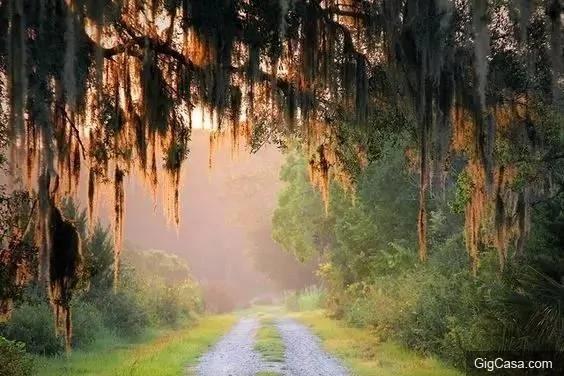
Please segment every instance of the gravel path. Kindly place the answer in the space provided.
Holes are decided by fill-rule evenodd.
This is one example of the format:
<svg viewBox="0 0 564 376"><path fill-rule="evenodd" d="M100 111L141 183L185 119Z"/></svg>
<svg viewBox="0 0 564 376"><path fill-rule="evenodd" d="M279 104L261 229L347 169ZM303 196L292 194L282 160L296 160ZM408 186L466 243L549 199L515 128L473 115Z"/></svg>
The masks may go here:
<svg viewBox="0 0 564 376"><path fill-rule="evenodd" d="M325 352L320 346L319 339L304 326L291 319L287 318L278 320L276 325L286 346L284 364L263 361L262 355L254 351L255 335L260 326L259 320L255 318L246 318L240 320L231 331L227 334L201 358L196 370L197 376L255 376L258 371L274 371L281 375L288 376L349 376L347 370L334 358Z"/></svg>
<svg viewBox="0 0 564 376"><path fill-rule="evenodd" d="M286 348L285 360L286 362L285 367L287 370L285 374L293 376L345 376L349 375L346 369L334 358L325 352L321 347L318 338L314 335L304 326L291 319L286 318L278 321L278 328L284 341Z"/></svg>
<svg viewBox="0 0 564 376"><path fill-rule="evenodd" d="M226 335L201 358L197 370L197 376L254 376L257 372L266 368L260 355L253 350L254 342L254 336L260 325L259 321L255 318L247 318L239 321L230 332Z"/></svg>

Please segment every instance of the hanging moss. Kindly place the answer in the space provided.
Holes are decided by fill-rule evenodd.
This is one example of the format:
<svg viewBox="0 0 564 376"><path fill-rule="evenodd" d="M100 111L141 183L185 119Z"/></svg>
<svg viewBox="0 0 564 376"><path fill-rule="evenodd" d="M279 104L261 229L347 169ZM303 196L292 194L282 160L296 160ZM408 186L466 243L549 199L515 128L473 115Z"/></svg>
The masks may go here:
<svg viewBox="0 0 564 376"><path fill-rule="evenodd" d="M82 263L81 243L79 235L74 225L63 218L59 210L51 200L50 205L49 227L48 234L51 250L49 258L49 297L54 311L57 328L64 336L67 351L70 351L72 338L72 327L70 307L73 291L79 279Z"/></svg>
<svg viewBox="0 0 564 376"><path fill-rule="evenodd" d="M76 55L77 53L75 24L74 7L74 2L71 0L67 9L66 10L66 25L64 37L65 43L65 53L63 77L66 100L70 107L74 108L76 104L76 88L77 84L76 79Z"/></svg>
<svg viewBox="0 0 564 376"><path fill-rule="evenodd" d="M561 4L556 0L502 2L433 0L384 1L380 2L281 0L257 1L126 1L81 0L11 1L0 2L6 25L0 25L8 34L0 77L6 78L14 172L26 178L30 190L36 189L39 199L38 244L40 248L40 275L48 283L49 259L49 205L56 180L59 193L76 193L81 169L88 168L88 211L92 217L99 185L107 182L113 184L117 277L124 216L124 180L126 173L138 174L156 194L158 183L165 184L171 222L178 224L180 174L189 149L192 113L210 114L215 132L210 137L210 164L223 135L231 135L232 148L242 140L299 138L311 156L310 177L328 203L329 181L336 180L346 187L354 185L354 172L366 163L366 151L377 141L347 138L349 129L367 135L404 131L415 139L420 191L418 219L420 259L427 259L427 199L441 182L447 181L451 160L464 160L472 187L466 209L466 244L476 271L482 245L496 243L502 265L513 242L520 249L527 236L531 199L547 192L532 176L518 189L512 187L520 165L516 160L500 158L500 146L541 156L536 166L546 166L543 154L554 152L553 137L541 137L543 117L531 109L533 103L558 113L562 88L557 85L562 74ZM516 135L526 128L533 135L523 144ZM357 150L352 169L344 156L352 150ZM507 14L519 14L517 30ZM381 121L382 114L391 113L396 121ZM161 28L156 21L157 14L166 21ZM483 229L492 220L496 228ZM552 91L552 106L545 100Z"/></svg>
<svg viewBox="0 0 564 376"><path fill-rule="evenodd" d="M18 0L9 0L7 5L9 10L8 53L8 85L10 104L10 122L13 139L20 137L24 127L24 109L27 86L26 69L26 49L24 33L25 29L23 2Z"/></svg>
<svg viewBox="0 0 564 376"><path fill-rule="evenodd" d="M122 248L123 230L123 221L125 212L124 175L124 171L117 166L115 168L113 184L114 192L114 287L117 289L120 271L120 257Z"/></svg>
<svg viewBox="0 0 564 376"><path fill-rule="evenodd" d="M93 223L93 217L95 200L96 188L96 174L95 170L91 167L89 170L88 181L88 193L87 191L88 199L88 213L89 223Z"/></svg>

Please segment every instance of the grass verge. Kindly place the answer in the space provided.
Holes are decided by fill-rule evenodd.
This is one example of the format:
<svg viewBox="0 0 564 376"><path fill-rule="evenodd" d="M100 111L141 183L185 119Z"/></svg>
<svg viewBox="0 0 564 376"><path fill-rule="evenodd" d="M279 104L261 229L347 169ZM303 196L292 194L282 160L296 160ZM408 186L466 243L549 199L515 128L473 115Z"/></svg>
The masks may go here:
<svg viewBox="0 0 564 376"><path fill-rule="evenodd" d="M267 362L284 362L284 357L285 347L282 339L272 317L266 316L261 319L261 326L256 335L255 350L260 353Z"/></svg>
<svg viewBox="0 0 564 376"><path fill-rule="evenodd" d="M196 363L199 356L206 351L222 335L235 323L236 317L232 315L203 317L196 325L177 330L170 330L153 335L144 341L135 343L128 343L110 338L103 339L93 348L86 352L76 351L69 356L51 357L37 357L36 368L41 376L95 376L174 376L185 374L186 368Z"/></svg>
<svg viewBox="0 0 564 376"><path fill-rule="evenodd" d="M463 376L460 372L443 364L436 359L419 355L393 342L379 343L369 330L347 327L341 322L326 317L323 310L295 313L290 316L305 324L322 339L323 344L327 351L334 354L343 360L346 365L358 376Z"/></svg>

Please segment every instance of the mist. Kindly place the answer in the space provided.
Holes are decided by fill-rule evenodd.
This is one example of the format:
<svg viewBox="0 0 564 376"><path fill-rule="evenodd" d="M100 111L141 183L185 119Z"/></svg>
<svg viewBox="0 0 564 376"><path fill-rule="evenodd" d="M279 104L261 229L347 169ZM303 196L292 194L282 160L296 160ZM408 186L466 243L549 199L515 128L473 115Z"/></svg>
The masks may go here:
<svg viewBox="0 0 564 376"><path fill-rule="evenodd" d="M281 185L279 173L283 157L282 152L273 146L267 145L254 154L242 147L234 151L228 141L213 152L213 165L209 168L209 132L205 130L193 130L190 153L186 164L182 171L180 201L180 223L178 227L167 224L159 194L155 204L151 193L134 177L129 178L126 185L126 209L128 219L124 226L125 253L132 249L161 249L178 255L187 261L195 278L205 287L211 285L224 291L236 305L244 305L251 299L259 295L280 293L285 287L297 287L295 278L292 286L284 286L284 281L275 281L257 268L249 252L258 247L260 252L276 254L289 262L288 273L294 276L298 273L307 281L308 268L301 265L289 255L285 255L271 237L271 220ZM305 284L298 279L297 285Z"/></svg>

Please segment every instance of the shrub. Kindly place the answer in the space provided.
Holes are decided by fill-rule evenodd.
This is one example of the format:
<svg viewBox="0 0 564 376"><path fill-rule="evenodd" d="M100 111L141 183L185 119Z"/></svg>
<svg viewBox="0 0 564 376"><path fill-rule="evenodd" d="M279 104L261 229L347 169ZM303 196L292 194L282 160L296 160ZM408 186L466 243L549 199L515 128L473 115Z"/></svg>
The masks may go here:
<svg viewBox="0 0 564 376"><path fill-rule="evenodd" d="M158 324L162 325L171 326L177 325L182 313L182 308L179 299L178 291L172 287L164 287L159 290L153 305L156 319Z"/></svg>
<svg viewBox="0 0 564 376"><path fill-rule="evenodd" d="M73 347L84 348L94 343L96 339L105 328L104 328L100 311L94 305L84 302L78 302L73 308L72 313L73 335Z"/></svg>
<svg viewBox="0 0 564 376"><path fill-rule="evenodd" d="M105 326L119 336L132 337L140 335L147 326L149 321L148 317L138 299L135 295L128 291L120 291L115 294L108 294L104 301L98 303L98 308L102 314L103 321Z"/></svg>
<svg viewBox="0 0 564 376"><path fill-rule="evenodd" d="M26 303L17 308L8 322L4 324L1 330L1 334L8 339L25 343L27 351L37 354L50 355L59 353L64 350L64 346L62 338L56 335L52 311L47 303L32 304Z"/></svg>
<svg viewBox="0 0 564 376"><path fill-rule="evenodd" d="M199 285L195 282L191 280L186 280L181 284L177 285L178 293L181 300L182 309L186 316L193 316L203 312L203 305L202 294Z"/></svg>
<svg viewBox="0 0 564 376"><path fill-rule="evenodd" d="M396 334L403 326L407 317L412 310L420 295L420 285L423 274L415 268L402 274L381 277L370 283L359 283L353 284L346 289L346 295L349 300L343 309L343 318L351 325L359 327L368 327L374 329L380 340L384 340Z"/></svg>
<svg viewBox="0 0 564 376"><path fill-rule="evenodd" d="M26 353L24 343L18 342L10 341L0 336L0 376L29 376L33 374L33 362L30 356Z"/></svg>
<svg viewBox="0 0 564 376"><path fill-rule="evenodd" d="M378 327L377 322L376 315L381 314L384 309L394 304L393 300L374 285L367 285L360 283L354 283L346 290L349 301L343 308L343 319L350 325L357 327Z"/></svg>
<svg viewBox="0 0 564 376"><path fill-rule="evenodd" d="M197 284L190 280L186 280L182 282L170 283L156 277L149 280L140 280L142 293L139 294L146 312L147 312L152 324L159 326L176 326L182 321L190 318L201 312L202 308L201 298Z"/></svg>
<svg viewBox="0 0 564 376"><path fill-rule="evenodd" d="M467 269L455 270L447 274L446 269L440 269L441 264L425 269L425 278L419 282L421 287L417 301L404 324L399 328L398 335L407 346L425 353L433 353L455 365L463 366L465 351L481 351L496 350L503 335L504 324L496 316L496 312L499 308L500 297L505 296L505 291L496 274L487 270L487 263L494 263L484 255L482 266L485 272L476 279Z"/></svg>

